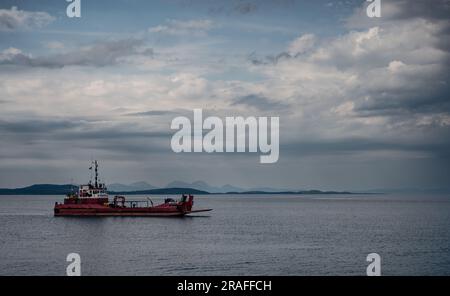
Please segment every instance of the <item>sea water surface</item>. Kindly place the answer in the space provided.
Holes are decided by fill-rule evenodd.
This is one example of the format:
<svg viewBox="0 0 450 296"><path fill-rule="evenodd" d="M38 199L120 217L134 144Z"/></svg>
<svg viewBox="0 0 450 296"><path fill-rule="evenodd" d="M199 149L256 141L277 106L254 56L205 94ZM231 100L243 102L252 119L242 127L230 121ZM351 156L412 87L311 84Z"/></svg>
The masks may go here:
<svg viewBox="0 0 450 296"><path fill-rule="evenodd" d="M381 275L450 275L450 196L426 195L391 195L218 195L196 196L194 207L213 208L213 211L183 218L127 217L95 217L89 218L53 217L53 206L56 201L62 201L63 196L0 196L0 275L65 275L67 265L66 256L73 252L81 254L81 275L365 275L367 266L366 258L369 253L378 253L381 257ZM151 196L155 203L163 200L164 196ZM129 198L146 200L144 196L133 196Z"/></svg>

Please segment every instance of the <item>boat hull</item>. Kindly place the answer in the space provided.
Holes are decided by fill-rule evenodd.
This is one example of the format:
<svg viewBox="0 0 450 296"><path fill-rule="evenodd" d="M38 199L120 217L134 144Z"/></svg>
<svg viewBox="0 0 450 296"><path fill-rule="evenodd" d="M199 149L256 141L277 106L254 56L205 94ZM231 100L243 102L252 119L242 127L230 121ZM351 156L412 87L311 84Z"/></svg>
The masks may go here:
<svg viewBox="0 0 450 296"><path fill-rule="evenodd" d="M76 217L85 216L110 217L112 216L133 217L181 217L189 213L149 213L151 212L145 213L122 212L83 212L67 211L65 212L60 213L56 213L53 215L57 217L66 216L78 216Z"/></svg>
<svg viewBox="0 0 450 296"><path fill-rule="evenodd" d="M181 217L192 213L196 213L209 211L212 209L201 209L189 211L180 211L175 209L147 208L131 208L121 209L105 207L92 207L72 208L68 208L60 207L54 209L54 216L97 216L104 217L113 216L136 217Z"/></svg>

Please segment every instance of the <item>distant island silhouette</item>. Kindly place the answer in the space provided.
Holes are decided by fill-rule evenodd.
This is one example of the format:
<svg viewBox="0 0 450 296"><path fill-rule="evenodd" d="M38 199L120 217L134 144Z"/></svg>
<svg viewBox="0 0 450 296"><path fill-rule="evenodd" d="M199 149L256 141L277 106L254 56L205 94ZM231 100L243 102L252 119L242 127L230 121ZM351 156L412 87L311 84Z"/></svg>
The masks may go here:
<svg viewBox="0 0 450 296"><path fill-rule="evenodd" d="M240 191L218 192L212 192L186 187L170 187L168 188L159 188L142 190L126 191L108 191L109 194L114 195L146 195L155 194L159 195L164 194L170 195L187 194L205 195L210 194L249 194L247 195L256 194L357 194L353 192L343 191L302 190L271 191L257 190L246 190ZM78 190L78 186L70 184L59 185L55 184L35 184L30 186L19 188L0 188L0 195L64 195Z"/></svg>

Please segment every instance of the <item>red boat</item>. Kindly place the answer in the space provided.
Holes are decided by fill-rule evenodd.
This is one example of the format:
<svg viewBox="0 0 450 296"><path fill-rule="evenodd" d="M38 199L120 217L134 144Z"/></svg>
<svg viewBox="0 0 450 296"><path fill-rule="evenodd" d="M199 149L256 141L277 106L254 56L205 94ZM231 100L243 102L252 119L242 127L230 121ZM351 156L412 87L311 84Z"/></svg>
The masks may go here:
<svg viewBox="0 0 450 296"><path fill-rule="evenodd" d="M161 217L172 216L170 217L182 216L193 213L210 211L213 209L192 209L193 205L193 196L183 194L180 200L177 201L170 198L165 199L164 203L157 205L153 205L153 201L148 198L144 201L127 201L124 196L115 196L112 202L110 202L105 184L98 182L98 162L94 160L93 164L95 171L95 180L93 184L91 180L88 184L79 186L78 193L68 194L63 203L55 203L54 212L54 216L156 216Z"/></svg>

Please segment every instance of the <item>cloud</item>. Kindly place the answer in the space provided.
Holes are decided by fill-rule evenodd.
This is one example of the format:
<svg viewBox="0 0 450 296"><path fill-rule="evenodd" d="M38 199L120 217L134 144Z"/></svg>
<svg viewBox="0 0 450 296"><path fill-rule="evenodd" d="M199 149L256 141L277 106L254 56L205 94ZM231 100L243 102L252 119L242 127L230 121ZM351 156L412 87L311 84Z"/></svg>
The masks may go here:
<svg viewBox="0 0 450 296"><path fill-rule="evenodd" d="M268 111L274 111L288 108L287 104L282 102L271 100L263 96L254 94L250 94L250 95L239 97L233 100L231 104L231 106L237 106L239 105L247 107L251 107L255 108L259 110Z"/></svg>
<svg viewBox="0 0 450 296"><path fill-rule="evenodd" d="M72 132L68 133L61 133L54 136L55 139L64 140L102 140L100 141L108 140L121 141L139 138L149 140L153 138L161 138L165 139L169 138L172 134L168 132L154 131L140 131L137 126L134 126L130 124L116 124L112 127L96 127L94 126L87 130L77 131Z"/></svg>
<svg viewBox="0 0 450 296"><path fill-rule="evenodd" d="M130 113L124 114L127 116L158 116L169 115L178 114L177 112L166 110L149 110L151 111L139 112Z"/></svg>
<svg viewBox="0 0 450 296"><path fill-rule="evenodd" d="M257 6L256 2L246 1L241 1L237 3L235 3L233 10L241 14L248 14L253 12L257 10L258 6Z"/></svg>
<svg viewBox="0 0 450 296"><path fill-rule="evenodd" d="M49 119L45 117L37 117L29 120L0 120L0 134L6 146L16 143L26 144L33 146L46 146L48 151L67 146L72 147L69 149L84 148L100 148L106 151L115 151L126 152L125 147L136 147L135 143L140 143L141 147L140 151L160 151L158 147L168 139L171 135L170 131L145 129L133 122L91 121L79 118L57 119ZM156 147L152 150L151 145Z"/></svg>
<svg viewBox="0 0 450 296"><path fill-rule="evenodd" d="M306 139L284 144L280 148L283 152L296 155L300 154L304 157L310 155L319 155L324 154L333 155L337 155L372 152L380 151L381 152L389 151L406 152L416 155L422 155L422 157L431 153L437 155L445 155L450 156L450 142L448 141L441 143L428 143L424 142L418 143L407 143L399 142L394 140L390 141L382 141L365 137L354 137L350 138L329 139L315 140ZM398 154L393 154L397 156L398 158Z"/></svg>
<svg viewBox="0 0 450 296"><path fill-rule="evenodd" d="M291 8L295 2L295 0L275 0L277 1L269 0L231 0L227 1L207 0L201 1L196 1L196 4L207 8L208 12L211 14L240 15L246 16L255 13L259 11L272 11L275 9L282 9ZM181 0L182 3L191 3L187 0Z"/></svg>
<svg viewBox="0 0 450 296"><path fill-rule="evenodd" d="M251 62L252 64L257 65L268 65L273 64L271 65L277 64L280 60L287 59L295 58L303 54L304 54L313 49L315 44L317 40L316 36L312 34L305 34L290 42L286 50L275 55L267 55L264 57L258 57L257 52L253 52L247 57Z"/></svg>
<svg viewBox="0 0 450 296"><path fill-rule="evenodd" d="M92 45L86 46L79 49L61 54L55 54L47 56L34 57L31 55L23 53L20 49L14 48L9 48L0 53L0 65L15 65L31 67L56 68L61 68L67 66L84 66L103 67L118 64L120 60L130 56L138 55L151 57L153 54L153 50L144 46L143 40L130 38L119 40L98 42Z"/></svg>
<svg viewBox="0 0 450 296"><path fill-rule="evenodd" d="M254 65L274 65L278 63L281 59L288 59L293 58L290 53L286 52L282 52L278 54L274 55L267 55L263 57L259 57L256 53L257 52L253 52L246 58Z"/></svg>
<svg viewBox="0 0 450 296"><path fill-rule="evenodd" d="M354 13L350 17L345 20L345 23L348 28L358 29L371 27L380 24L380 22L385 23L390 23L392 22L409 20L417 18L424 19L428 21L443 21L448 23L448 16L450 13L450 4L448 0L416 0L412 2L404 0L392 0L388 1L381 1L381 18L368 18L366 12L366 7L371 3L367 2L355 9Z"/></svg>
<svg viewBox="0 0 450 296"><path fill-rule="evenodd" d="M55 18L45 12L34 12L19 10L14 6L10 9L0 9L0 31L7 31L26 30L40 28L45 26L55 20Z"/></svg>
<svg viewBox="0 0 450 296"><path fill-rule="evenodd" d="M214 24L211 20L205 19L190 20L184 21L180 20L168 19L164 25L160 25L147 29L151 33L155 33L171 35L186 35L190 34L197 35L205 35L209 31L214 28Z"/></svg>
<svg viewBox="0 0 450 296"><path fill-rule="evenodd" d="M450 82L448 74L450 66L450 50L448 21L444 20L439 13L428 12L423 16L411 13L387 20L381 19L365 26L353 29L333 37L307 34L286 42L284 50L268 55L260 55L256 51L248 56L250 72L263 77L255 94L289 104L289 113L284 113L282 118L283 126L281 137L280 155L289 155L286 159L301 159L300 163L314 163L311 168L325 159L342 163L336 167L355 166L358 171L371 170L364 166L372 161L375 171L380 172L380 167L386 165L388 159L394 163L397 171L413 164L418 167L435 162L433 169L424 169L425 175L436 177L435 171L444 172L450 161L449 147L450 123Z"/></svg>
<svg viewBox="0 0 450 296"><path fill-rule="evenodd" d="M57 41L49 41L51 42L47 42L44 44L48 49L55 50L60 50L65 48L65 47L64 43Z"/></svg>
<svg viewBox="0 0 450 296"><path fill-rule="evenodd" d="M312 36L307 38L303 36L290 43L286 51L261 58L254 54L250 55L249 59L256 73L263 73L272 84L272 88L282 87L289 93L286 97L298 97L294 102L302 103L303 108L308 107L303 102L316 100L317 105L322 104L322 110L333 108L347 101L352 102L354 116L384 116L391 117L412 113L450 112L450 104L448 98L450 94L450 82L447 74L450 63L450 48L443 48L440 42L445 25L439 22L433 23L420 18L414 18L398 22L395 26L384 25L357 31L351 31L339 37L316 40Z"/></svg>
<svg viewBox="0 0 450 296"><path fill-rule="evenodd" d="M302 54L313 48L314 45L316 41L316 37L312 34L304 34L290 43L288 47L288 52L293 56L300 54Z"/></svg>
<svg viewBox="0 0 450 296"><path fill-rule="evenodd" d="M0 120L0 131L4 132L17 134L30 133L46 133L53 132L59 130L65 130L77 127L84 123L78 121L78 122L67 120L16 120L14 121Z"/></svg>

